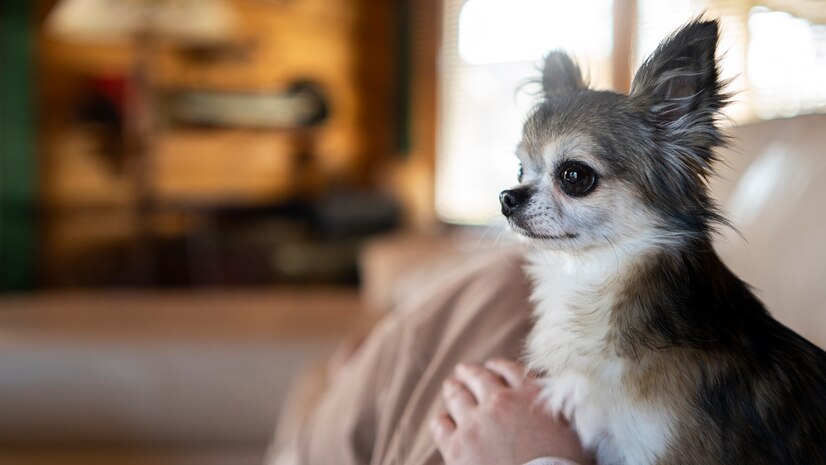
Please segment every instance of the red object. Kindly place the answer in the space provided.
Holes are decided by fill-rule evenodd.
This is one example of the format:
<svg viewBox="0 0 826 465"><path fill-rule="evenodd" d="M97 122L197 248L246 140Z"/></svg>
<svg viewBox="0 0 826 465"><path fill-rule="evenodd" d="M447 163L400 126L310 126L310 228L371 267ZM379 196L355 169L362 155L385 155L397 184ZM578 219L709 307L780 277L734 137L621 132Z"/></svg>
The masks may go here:
<svg viewBox="0 0 826 465"><path fill-rule="evenodd" d="M127 98L128 80L126 76L122 75L110 75L106 76L93 77L91 81L92 87L96 92L107 97L118 109L121 114L124 114Z"/></svg>

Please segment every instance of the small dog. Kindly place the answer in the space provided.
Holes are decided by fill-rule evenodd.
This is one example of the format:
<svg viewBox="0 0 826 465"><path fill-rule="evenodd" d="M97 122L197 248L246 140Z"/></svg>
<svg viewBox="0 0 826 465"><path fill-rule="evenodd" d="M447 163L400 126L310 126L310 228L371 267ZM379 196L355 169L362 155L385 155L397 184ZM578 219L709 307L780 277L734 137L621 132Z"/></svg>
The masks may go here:
<svg viewBox="0 0 826 465"><path fill-rule="evenodd" d="M716 122L727 100L714 55L718 38L718 22L696 19L665 40L638 70L629 95L588 89L575 62L562 52L553 52L546 58L542 79L544 98L528 117L517 153L521 163L518 186L500 193L502 211L512 228L533 245L527 267L534 284L535 326L528 340L528 368L545 375L549 408L569 419L601 465L614 464L811 464L826 465L826 353L772 318L753 294L719 259L712 246L713 226L725 223L709 195L706 180L712 173L716 149L726 141Z"/></svg>

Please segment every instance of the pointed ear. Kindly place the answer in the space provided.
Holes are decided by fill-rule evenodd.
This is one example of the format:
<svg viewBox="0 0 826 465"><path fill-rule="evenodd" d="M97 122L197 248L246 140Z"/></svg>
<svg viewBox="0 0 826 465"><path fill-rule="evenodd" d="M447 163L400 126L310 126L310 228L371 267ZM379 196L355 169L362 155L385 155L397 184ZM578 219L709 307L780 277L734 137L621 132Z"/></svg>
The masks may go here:
<svg viewBox="0 0 826 465"><path fill-rule="evenodd" d="M675 122L693 112L699 118L689 118L695 123L714 124L715 113L725 105L727 97L723 94L715 54L718 38L718 22L698 20L690 23L662 42L655 51L643 64L638 71L632 83L631 97L641 105L652 111L661 122L666 123Z"/></svg>
<svg viewBox="0 0 826 465"><path fill-rule="evenodd" d="M565 53L561 51L552 51L546 57L544 63L542 78L543 91L546 97L586 89L587 85L582 76L580 69L573 59Z"/></svg>

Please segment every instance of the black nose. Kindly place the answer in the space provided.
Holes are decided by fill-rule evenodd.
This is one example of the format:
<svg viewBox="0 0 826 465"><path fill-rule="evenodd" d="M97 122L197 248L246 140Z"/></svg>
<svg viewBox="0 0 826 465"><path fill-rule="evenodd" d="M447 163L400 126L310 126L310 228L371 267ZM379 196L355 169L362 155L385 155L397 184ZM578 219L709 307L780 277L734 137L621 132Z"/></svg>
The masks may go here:
<svg viewBox="0 0 826 465"><path fill-rule="evenodd" d="M528 193L522 189L513 189L509 190L501 191L499 198L501 206L501 211L504 216L509 217L523 204L528 197Z"/></svg>

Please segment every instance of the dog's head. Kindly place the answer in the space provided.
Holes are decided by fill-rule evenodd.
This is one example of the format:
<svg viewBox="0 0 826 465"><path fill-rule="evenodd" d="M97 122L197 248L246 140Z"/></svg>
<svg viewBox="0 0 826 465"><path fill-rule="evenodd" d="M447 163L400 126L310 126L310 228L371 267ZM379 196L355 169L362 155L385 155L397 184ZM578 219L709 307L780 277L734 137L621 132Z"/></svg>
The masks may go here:
<svg viewBox="0 0 826 465"><path fill-rule="evenodd" d="M635 240L665 245L690 237L706 237L712 224L720 219L707 193L706 179L712 172L715 151L725 140L717 126L718 114L728 98L723 93L715 53L718 37L718 22L695 20L664 41L636 72L630 95L589 89L574 61L562 52L553 52L546 57L542 79L544 97L527 119L517 151L521 164L517 186L499 194L502 210L513 229L544 247L565 250L577 250Z"/></svg>

